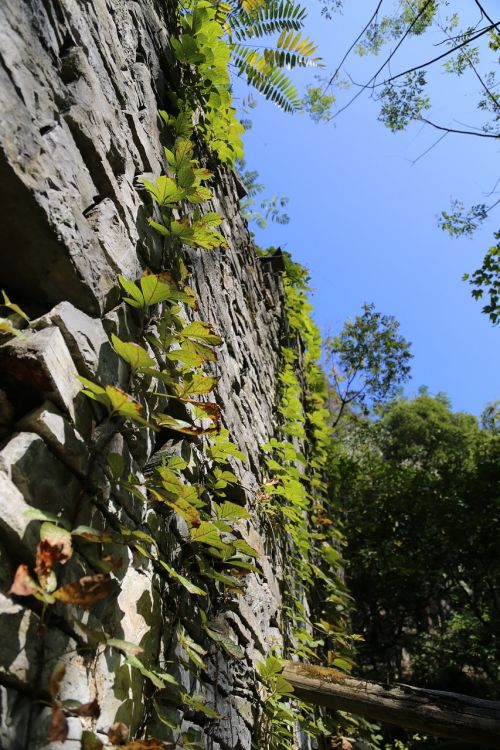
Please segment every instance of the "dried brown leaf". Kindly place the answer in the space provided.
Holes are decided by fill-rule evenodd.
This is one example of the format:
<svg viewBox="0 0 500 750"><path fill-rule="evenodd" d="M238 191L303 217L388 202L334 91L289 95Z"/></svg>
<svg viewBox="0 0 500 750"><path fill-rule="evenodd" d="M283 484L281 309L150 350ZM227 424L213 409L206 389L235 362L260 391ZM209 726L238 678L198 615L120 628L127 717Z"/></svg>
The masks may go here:
<svg viewBox="0 0 500 750"><path fill-rule="evenodd" d="M108 739L112 745L122 745L128 739L129 731L129 727L122 722L117 722L112 725L108 731Z"/></svg>
<svg viewBox="0 0 500 750"><path fill-rule="evenodd" d="M217 432L221 432L220 431L222 424L222 415L220 407L216 403L212 402L202 402L191 400L186 402L195 406L196 410L203 411L207 418L211 420L215 427Z"/></svg>
<svg viewBox="0 0 500 750"><path fill-rule="evenodd" d="M110 594L112 582L108 574L95 574L97 575L83 577L60 588L53 592L53 596L62 603L76 605L86 608L106 598Z"/></svg>
<svg viewBox="0 0 500 750"><path fill-rule="evenodd" d="M51 729L49 738L51 742L65 742L68 736L69 726L60 701L56 700L52 706Z"/></svg>
<svg viewBox="0 0 500 750"><path fill-rule="evenodd" d="M84 704L80 704L73 712L76 716L87 718L92 718L96 719L99 718L101 712L100 707L96 699L92 701Z"/></svg>
<svg viewBox="0 0 500 750"><path fill-rule="evenodd" d="M66 670L66 665L62 662L56 665L56 666L51 674L49 684L49 688L52 695L54 697L58 695L61 681L64 677Z"/></svg>

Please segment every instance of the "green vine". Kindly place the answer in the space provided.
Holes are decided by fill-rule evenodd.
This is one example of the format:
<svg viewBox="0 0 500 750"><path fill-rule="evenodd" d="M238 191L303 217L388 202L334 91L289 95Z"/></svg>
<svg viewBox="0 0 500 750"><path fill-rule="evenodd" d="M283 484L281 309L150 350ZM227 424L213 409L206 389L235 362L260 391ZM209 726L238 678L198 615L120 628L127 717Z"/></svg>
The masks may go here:
<svg viewBox="0 0 500 750"><path fill-rule="evenodd" d="M309 663L326 663L348 673L352 668L353 645L358 638L349 631L349 614L351 599L343 582L341 549L344 543L334 505L329 497L326 474L331 436L331 417L326 405L328 396L326 379L319 362L321 351L320 334L311 317L312 307L308 299L307 272L286 255L284 280L286 313L289 329L282 352L283 368L280 377L280 399L278 411L281 417L280 436L263 445L269 477L261 493L260 506L263 515L271 521L281 545L283 616L283 657L304 659ZM306 733L314 737L334 735L353 729L352 720L345 714L327 718L304 704L295 700L295 719ZM287 706L291 697L285 687L281 694L278 690L266 713L272 727L265 738L267 750L275 750L273 731L288 733L288 746L293 747L293 725L288 722ZM275 702L283 709L284 714L276 709ZM267 690L273 688L267 677ZM275 718L269 719L269 709Z"/></svg>

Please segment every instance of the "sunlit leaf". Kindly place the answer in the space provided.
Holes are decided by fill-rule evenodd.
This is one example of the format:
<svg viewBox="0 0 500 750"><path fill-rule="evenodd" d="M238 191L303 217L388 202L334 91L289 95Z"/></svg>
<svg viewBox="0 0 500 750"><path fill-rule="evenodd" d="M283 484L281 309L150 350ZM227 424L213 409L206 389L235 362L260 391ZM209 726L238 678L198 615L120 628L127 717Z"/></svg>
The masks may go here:
<svg viewBox="0 0 500 750"><path fill-rule="evenodd" d="M72 536L78 536L83 538L87 541L97 543L108 543L113 541L113 537L107 532L103 531L99 531L89 526L81 525L71 531Z"/></svg>
<svg viewBox="0 0 500 750"><path fill-rule="evenodd" d="M130 298L125 298L125 301L129 304L134 307L141 308L145 306L144 299L142 294L138 286L133 282L129 280L124 278L122 275L118 275L119 282L123 288L130 296Z"/></svg>
<svg viewBox="0 0 500 750"><path fill-rule="evenodd" d="M206 322L196 321L191 323L182 329L179 334L182 337L194 339L213 346L218 346L223 342L220 336L216 334L211 324Z"/></svg>
<svg viewBox="0 0 500 750"><path fill-rule="evenodd" d="M193 395L203 395L211 392L218 381L218 377L206 376L200 373L194 373L191 375L187 376L179 383L173 385L177 394L181 399L188 398Z"/></svg>
<svg viewBox="0 0 500 750"><path fill-rule="evenodd" d="M12 585L8 593L14 594L20 596L29 596L34 594L40 590L40 588L31 576L27 565L18 565Z"/></svg>
<svg viewBox="0 0 500 750"><path fill-rule="evenodd" d="M229 501L226 501L221 504L213 503L215 512L218 519L226 521L237 521L241 519L247 519L251 516L245 508Z"/></svg>
<svg viewBox="0 0 500 750"><path fill-rule="evenodd" d="M112 334L111 338L113 346L116 352L124 361L128 363L134 372L144 370L155 366L155 362L144 348L133 342L123 342L114 334Z"/></svg>
<svg viewBox="0 0 500 750"><path fill-rule="evenodd" d="M110 638L106 640L106 645L113 648L117 649L126 655L132 655L136 656L144 651L143 648L133 643L123 640L115 638Z"/></svg>
<svg viewBox="0 0 500 750"><path fill-rule="evenodd" d="M198 527L191 529L191 542L196 542L216 547L224 544L221 541L219 532L212 522L206 521L202 521Z"/></svg>
<svg viewBox="0 0 500 750"><path fill-rule="evenodd" d="M4 290L2 290L3 301L3 305L11 310L22 318L29 323L30 319L24 311L16 304L11 302Z"/></svg>

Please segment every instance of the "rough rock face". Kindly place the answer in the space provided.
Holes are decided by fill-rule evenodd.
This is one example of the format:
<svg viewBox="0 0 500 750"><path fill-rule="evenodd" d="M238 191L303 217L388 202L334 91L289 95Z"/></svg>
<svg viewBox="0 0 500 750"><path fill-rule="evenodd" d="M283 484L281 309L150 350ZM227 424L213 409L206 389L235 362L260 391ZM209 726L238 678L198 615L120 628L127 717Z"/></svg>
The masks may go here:
<svg viewBox="0 0 500 750"><path fill-rule="evenodd" d="M72 526L86 523L102 529L114 519L139 530L149 518L147 504L110 495L100 463L88 454L95 433L96 411L80 393L76 374L123 386L126 371L107 340L111 331L134 333L133 320L120 302L117 274L136 279L146 266L159 271L164 259L162 239L150 232L137 175L162 172L162 150L157 115L174 75L167 37L174 13L167 0L3 0L0 8L0 205L3 245L0 286L36 320L22 338L10 339L0 346L0 729L1 750L81 747L82 730L91 729L102 736L114 722L123 721L135 732L169 738L169 730L155 720L147 705L152 692L139 672L125 665L121 653L101 648L90 657L81 646L74 619L93 629L100 626L117 637L142 646L144 663L166 665L189 693L199 692L224 718L216 722L193 711L172 710L170 715L185 728L201 726L207 748L249 749L255 716L256 690L253 666L272 646L280 595L268 543L256 522L244 523L243 536L260 551L264 576L249 575L246 596L229 595L218 611L229 637L245 650L245 658L235 662L209 642L208 668L199 682L178 660L168 586L148 561L124 547L111 551L123 561L114 595L87 610L57 605L47 630L41 605L33 597L22 598L7 594L17 565L32 564L40 523L25 516L30 507L61 515ZM212 209L224 215L223 231L230 245L226 251L186 252L202 320L210 321L225 341L218 352L216 397L223 409L223 422L249 462L238 467L249 508L261 480L258 446L272 437L283 308L280 276L263 271L238 210L238 185L230 172L217 175ZM102 712L99 720L72 718L66 743L47 741L50 710L47 706L49 676L61 659L67 665L60 692L61 700L98 701ZM155 447L150 436L134 442L116 435L107 449L120 454L139 471ZM84 543L63 570L63 583L81 576L94 550ZM185 440L174 448L187 454L197 448ZM170 534L167 521L157 533ZM197 619L185 612L187 622Z"/></svg>

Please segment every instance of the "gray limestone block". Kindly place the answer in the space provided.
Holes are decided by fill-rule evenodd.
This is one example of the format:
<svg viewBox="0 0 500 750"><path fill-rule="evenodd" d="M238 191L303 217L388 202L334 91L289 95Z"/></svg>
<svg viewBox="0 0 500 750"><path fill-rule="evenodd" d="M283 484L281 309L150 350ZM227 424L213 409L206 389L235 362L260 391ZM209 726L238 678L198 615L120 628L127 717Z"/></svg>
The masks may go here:
<svg viewBox="0 0 500 750"><path fill-rule="evenodd" d="M29 521L25 514L32 508L25 500L21 492L4 471L0 471L0 505L1 509L0 518L0 536L9 548L15 550L16 554L27 559L31 558L38 540L38 524ZM2 460L0 457L0 466Z"/></svg>
<svg viewBox="0 0 500 750"><path fill-rule="evenodd" d="M0 347L0 367L5 388L18 410L22 410L22 400L26 402L49 399L69 413L73 420L76 419L74 401L81 388L75 366L61 332L57 327L50 327L10 341Z"/></svg>
<svg viewBox="0 0 500 750"><path fill-rule="evenodd" d="M131 240L115 203L109 198L105 198L87 212L86 218L98 238L106 256L110 267L116 275L116 295L119 296L118 274L122 274L126 278L134 279L141 275L142 271L139 260L135 252L131 252ZM132 238L133 247L138 240L137 235Z"/></svg>
<svg viewBox="0 0 500 750"><path fill-rule="evenodd" d="M85 442L82 437L73 426L51 402L44 402L44 404L21 419L17 426L19 430L36 433L44 440L59 459L79 475L84 475L87 469L89 461L89 451Z"/></svg>
<svg viewBox="0 0 500 750"><path fill-rule="evenodd" d="M21 508L21 497L27 505L71 519L77 511L77 502L81 489L77 479L51 452L42 438L38 434L22 432L15 435L0 452L0 470L3 471L20 492L22 496L15 495ZM19 523L24 523L20 518Z"/></svg>
<svg viewBox="0 0 500 750"><path fill-rule="evenodd" d="M25 750L28 742L28 736L31 730L30 722L32 715L32 709L33 705L31 697L13 688L0 685L0 747L3 750Z"/></svg>
<svg viewBox="0 0 500 750"><path fill-rule="evenodd" d="M32 327L40 329L50 326L57 326L61 331L77 369L81 375L91 379L98 377L100 383L118 383L118 372L119 364L118 357L113 349L100 319L91 317L67 301L60 303L44 316L32 322Z"/></svg>
<svg viewBox="0 0 500 750"><path fill-rule="evenodd" d="M10 589L14 576L14 565L11 560L8 550L4 545L0 543L0 592L5 593ZM0 488L0 495L3 494Z"/></svg>
<svg viewBox="0 0 500 750"><path fill-rule="evenodd" d="M39 619L32 611L7 596L0 594L0 631L2 635L0 642L0 677L7 678L12 685L16 684L20 686L32 684L37 676L40 653Z"/></svg>

